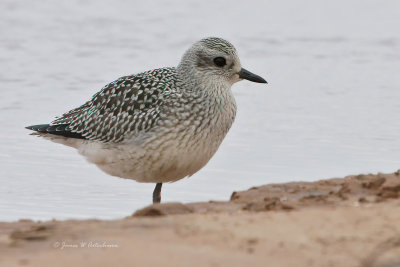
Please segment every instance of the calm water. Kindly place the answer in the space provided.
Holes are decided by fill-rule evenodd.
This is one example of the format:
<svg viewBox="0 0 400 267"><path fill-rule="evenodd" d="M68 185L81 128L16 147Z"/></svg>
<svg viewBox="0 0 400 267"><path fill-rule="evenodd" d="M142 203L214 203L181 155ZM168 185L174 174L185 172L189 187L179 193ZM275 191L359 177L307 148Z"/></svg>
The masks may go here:
<svg viewBox="0 0 400 267"><path fill-rule="evenodd" d="M216 155L206 167L190 178L163 187L163 201L194 201L227 200L233 190L243 190L255 185L296 180L313 180L369 172L391 172L400 168L400 33L400 1L307 1L308 5L298 1L246 1L239 5L231 1L161 1L157 4L144 1L96 1L92 0L54 1L29 1L1 0L0 5L0 180L0 220L68 218L116 218L129 215L135 210L150 203L153 185L115 178L107 175L88 163L72 149L30 136L23 126L51 121L54 117L84 102L105 84L121 76L163 66L177 65L183 52L194 42L203 37L216 36L227 38L237 47L244 67L266 78L270 84L266 86L243 81L233 87L239 108L236 122Z"/></svg>

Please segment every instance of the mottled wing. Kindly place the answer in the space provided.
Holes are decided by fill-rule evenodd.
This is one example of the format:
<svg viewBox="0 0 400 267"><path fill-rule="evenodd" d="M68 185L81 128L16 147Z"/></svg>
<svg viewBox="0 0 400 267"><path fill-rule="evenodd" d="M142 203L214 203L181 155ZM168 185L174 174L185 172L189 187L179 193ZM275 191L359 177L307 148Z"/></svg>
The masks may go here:
<svg viewBox="0 0 400 267"><path fill-rule="evenodd" d="M135 75L122 77L115 81L107 85L90 100L83 105L66 113L52 122L49 126L67 125L64 130L76 135L89 140L95 140L105 142L121 142L128 136L133 136L142 132L149 131L155 125L159 118L161 107L164 102L165 96L168 95L171 88L174 84L175 68L163 68L142 73Z"/></svg>

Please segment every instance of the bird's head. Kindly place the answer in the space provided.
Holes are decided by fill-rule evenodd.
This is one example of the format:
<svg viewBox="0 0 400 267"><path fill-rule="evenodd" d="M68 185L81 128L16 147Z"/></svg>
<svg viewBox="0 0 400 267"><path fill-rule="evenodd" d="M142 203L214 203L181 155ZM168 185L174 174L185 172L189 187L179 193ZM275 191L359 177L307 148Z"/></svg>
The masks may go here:
<svg viewBox="0 0 400 267"><path fill-rule="evenodd" d="M253 82L262 83L266 83L266 81L261 77L252 73L241 67L241 64L235 48L231 43L223 39L215 37L210 37L201 40L192 45L185 53L178 67L179 72L187 72L183 75L190 76L198 80L209 81L211 80L217 83L222 83L230 86L234 83L245 79Z"/></svg>

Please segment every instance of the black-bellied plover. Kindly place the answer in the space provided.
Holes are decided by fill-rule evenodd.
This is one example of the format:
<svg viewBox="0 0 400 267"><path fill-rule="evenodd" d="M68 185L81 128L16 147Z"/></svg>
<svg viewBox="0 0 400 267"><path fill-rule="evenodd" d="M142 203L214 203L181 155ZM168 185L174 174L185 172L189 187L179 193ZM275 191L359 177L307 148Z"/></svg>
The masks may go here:
<svg viewBox="0 0 400 267"><path fill-rule="evenodd" d="M236 103L231 91L231 85L243 79L260 83L267 83L264 79L242 68L236 50L232 44L222 38L210 37L197 42L185 52L178 66L162 68L120 78L108 84L83 105L64 114L49 124L34 125L25 128L36 131L34 134L77 149L88 160L110 175L135 180L139 182L156 183L153 195L153 203L161 202L161 183L175 181L194 174L206 164L217 150L234 121L236 112Z"/></svg>

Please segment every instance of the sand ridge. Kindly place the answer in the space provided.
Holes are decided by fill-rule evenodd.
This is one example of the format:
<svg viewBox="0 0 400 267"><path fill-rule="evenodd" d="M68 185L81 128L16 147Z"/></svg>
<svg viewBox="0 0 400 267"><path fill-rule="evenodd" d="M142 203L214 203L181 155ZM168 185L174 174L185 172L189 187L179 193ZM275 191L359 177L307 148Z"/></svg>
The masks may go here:
<svg viewBox="0 0 400 267"><path fill-rule="evenodd" d="M232 193L231 201L223 202L189 203L168 203L152 205L137 211L131 216L118 220L77 220L37 222L26 220L10 223L0 223L0 266L93 266L187 266L372 266L391 267L400 266L400 175L398 171L392 174L358 175L312 182L296 182L281 184L273 184L252 188L246 191Z"/></svg>

